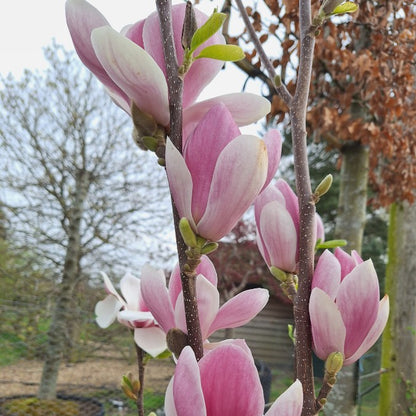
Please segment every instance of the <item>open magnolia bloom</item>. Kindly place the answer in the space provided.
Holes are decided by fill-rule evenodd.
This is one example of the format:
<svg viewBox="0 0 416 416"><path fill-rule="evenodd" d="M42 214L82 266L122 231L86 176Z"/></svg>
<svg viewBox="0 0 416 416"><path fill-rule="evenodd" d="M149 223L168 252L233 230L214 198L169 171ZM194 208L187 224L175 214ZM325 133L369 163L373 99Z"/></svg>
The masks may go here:
<svg viewBox="0 0 416 416"><path fill-rule="evenodd" d="M244 291L233 298L220 307L219 302L219 294L217 288L217 276L214 266L207 256L202 256L201 262L197 268L196 290L202 337L204 341L213 333L219 329L236 327L244 325L256 316L264 307L268 301L269 295L266 289L257 288ZM165 333L174 328L178 328L185 333L187 332L184 307L184 303L180 277L179 267L176 266L169 280L169 289L166 288L166 281L163 272L147 266L142 273L141 289L143 298L147 306Z"/></svg>
<svg viewBox="0 0 416 416"><path fill-rule="evenodd" d="M232 229L265 185L269 182L276 172L280 160L281 146L281 136L276 130L268 131L263 140L255 136L241 134L225 104L217 104L208 111L184 143L183 156L168 140L166 150L166 169L173 198L181 218L186 217L195 233L208 240L218 241Z"/></svg>
<svg viewBox="0 0 416 416"><path fill-rule="evenodd" d="M97 324L102 328L106 328L113 323L116 318L123 324L134 331L134 340L138 346L151 355L155 357L167 349L165 334L156 322L153 316L144 302L141 293L141 280L127 273L120 281L120 285L121 297L117 292L106 274L103 273L105 287L108 294L106 298L96 304L95 311Z"/></svg>
<svg viewBox="0 0 416 416"><path fill-rule="evenodd" d="M289 273L296 273L297 269L299 240L299 205L297 196L283 179L278 179L274 185L270 184L255 200L255 217L257 232L257 241L259 250L268 267L275 267ZM315 217L316 229L314 240L324 239L324 232L322 220L317 213Z"/></svg>
<svg viewBox="0 0 416 416"><path fill-rule="evenodd" d="M381 334L387 322L389 310L389 300L387 295L380 301L380 295L377 275L371 260L363 261L355 251L351 257L340 249L336 249L336 256L327 250L320 257L313 276L312 289L309 307L312 330L314 351L318 357L324 360L333 352L341 352L344 356L344 366L354 363L374 344Z"/></svg>
<svg viewBox="0 0 416 416"><path fill-rule="evenodd" d="M84 64L104 85L115 103L131 115L132 102L144 113L150 115L160 126L167 127L169 123L168 89L165 76L166 72L160 30L159 18L156 11L145 19L126 27L119 33L111 28L105 17L95 8L85 0L66 0L66 14L67 24L77 53ZM199 103L197 108L192 109L192 105L200 93L221 69L224 62L201 57L194 62L184 78L184 86L183 105L185 109L189 108L189 115L185 110L184 119L185 134L189 133L197 122L210 107L219 101L223 102L235 117L239 125L246 125L258 120L270 111L270 104L267 99L253 94L229 94ZM181 42L182 29L186 4L172 6L172 20L176 53L180 65L182 61L184 52ZM196 52L210 45L226 43L221 33L217 33L199 47ZM197 22L200 27L209 17L195 8Z"/></svg>
<svg viewBox="0 0 416 416"><path fill-rule="evenodd" d="M184 348L178 360L174 375L167 388L165 400L165 416L262 416L265 405L261 383L250 351L243 340L236 340L232 343L225 344L209 352L198 363L192 350L189 346ZM265 416L300 416L302 411L303 394L301 383L297 380L281 395L267 412Z"/></svg>

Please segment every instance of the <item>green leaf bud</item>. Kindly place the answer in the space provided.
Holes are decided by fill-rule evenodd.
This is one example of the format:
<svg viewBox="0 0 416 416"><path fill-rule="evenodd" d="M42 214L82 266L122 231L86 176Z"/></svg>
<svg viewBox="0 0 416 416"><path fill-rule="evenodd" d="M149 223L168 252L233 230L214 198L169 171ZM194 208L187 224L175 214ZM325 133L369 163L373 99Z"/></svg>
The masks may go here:
<svg viewBox="0 0 416 416"><path fill-rule="evenodd" d="M147 149L151 151L156 152L156 151L158 147L158 143L157 139L151 136L144 136L141 138L143 144Z"/></svg>
<svg viewBox="0 0 416 416"><path fill-rule="evenodd" d="M327 193L329 190L332 184L333 180L333 175L329 174L325 176L325 177L319 184L316 188L314 192L314 195L317 201L319 201L320 197Z"/></svg>
<svg viewBox="0 0 416 416"><path fill-rule="evenodd" d="M194 248L197 247L197 239L195 234L191 227L187 218L184 217L180 219L179 224L179 230L185 243L188 247Z"/></svg>
<svg viewBox="0 0 416 416"><path fill-rule="evenodd" d="M205 254L206 255L213 252L214 251L218 248L219 244L215 242L211 242L206 244L201 248L201 254Z"/></svg>
<svg viewBox="0 0 416 416"><path fill-rule="evenodd" d="M245 55L243 51L239 46L235 45L223 45L217 44L219 45L214 45L208 46L202 50L198 56L194 59L209 58L224 61L229 61L233 62L238 61L244 59Z"/></svg>
<svg viewBox="0 0 416 416"><path fill-rule="evenodd" d="M353 13L358 10L358 5L352 2L346 1L348 2L346 2L335 7L331 14L334 15L336 15L348 13Z"/></svg>
<svg viewBox="0 0 416 416"><path fill-rule="evenodd" d="M193 35L190 47L190 51L193 52L201 45L207 40L213 36L220 28L227 17L227 15L223 13L219 13L214 11L214 12L208 19L201 27L197 29Z"/></svg>
<svg viewBox="0 0 416 416"><path fill-rule="evenodd" d="M278 280L282 282L286 282L288 278L288 277L287 273L280 269L274 266L271 266L270 269L271 272L274 277Z"/></svg>
<svg viewBox="0 0 416 416"><path fill-rule="evenodd" d="M335 239L337 240L333 240L323 241L325 242L318 241L316 245L316 249L330 249L334 248L341 247L345 246L347 243L347 241L343 239Z"/></svg>
<svg viewBox="0 0 416 416"><path fill-rule="evenodd" d="M334 376L342 369L344 361L344 357L342 353L340 352L334 352L330 354L329 355L325 362L325 369L327 373L331 376Z"/></svg>

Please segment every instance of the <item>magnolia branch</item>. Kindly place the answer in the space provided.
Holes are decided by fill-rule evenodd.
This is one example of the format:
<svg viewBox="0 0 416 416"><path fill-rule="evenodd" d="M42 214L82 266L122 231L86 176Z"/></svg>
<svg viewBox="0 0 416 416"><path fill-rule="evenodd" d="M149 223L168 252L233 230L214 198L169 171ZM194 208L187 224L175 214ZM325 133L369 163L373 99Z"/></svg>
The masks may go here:
<svg viewBox="0 0 416 416"><path fill-rule="evenodd" d="M157 0L156 3L160 21L162 40L166 66L168 91L169 95L170 125L170 131L169 135L176 148L182 153L182 112L183 80L178 73L179 66L177 60L173 34L171 6L170 0ZM188 336L187 341L192 348L198 361L203 355L203 347L196 295L195 277L189 277L182 271L188 259L185 252L187 248L179 231L179 220L180 220L176 206L172 199L172 205L180 269L181 269L181 278Z"/></svg>

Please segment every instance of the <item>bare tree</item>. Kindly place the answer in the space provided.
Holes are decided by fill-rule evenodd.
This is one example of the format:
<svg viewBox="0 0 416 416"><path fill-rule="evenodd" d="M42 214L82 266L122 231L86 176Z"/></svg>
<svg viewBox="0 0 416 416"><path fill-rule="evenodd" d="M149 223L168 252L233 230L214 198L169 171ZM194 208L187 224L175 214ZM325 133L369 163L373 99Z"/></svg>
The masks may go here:
<svg viewBox="0 0 416 416"><path fill-rule="evenodd" d="M57 272L52 278L59 284L56 293L56 303L48 335L48 345L39 396L43 398L55 397L56 381L63 348L68 339L66 323L71 322L71 308L78 284L92 274L114 266L135 268L152 258L151 252L165 254L171 252L164 243L152 245L148 236L166 233L169 205L163 202L165 183L163 170L144 153L139 151L130 138L130 120L110 102L106 94L96 83L92 76L83 69L73 55L57 45L45 49L45 55L49 62L49 68L43 73L26 71L21 79L17 80L10 75L0 79L0 139L2 168L0 176L3 187L2 202L12 221L18 246L25 249L29 248L50 263Z"/></svg>

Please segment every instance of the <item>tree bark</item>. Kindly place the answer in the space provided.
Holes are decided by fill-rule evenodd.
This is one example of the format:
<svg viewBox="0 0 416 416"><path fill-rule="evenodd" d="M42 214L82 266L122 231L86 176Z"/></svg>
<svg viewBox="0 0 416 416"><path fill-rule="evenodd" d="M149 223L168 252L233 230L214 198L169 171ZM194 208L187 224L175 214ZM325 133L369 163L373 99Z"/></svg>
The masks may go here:
<svg viewBox="0 0 416 416"><path fill-rule="evenodd" d="M390 219L388 241L388 261L385 287L390 299L390 316L382 340L382 367L387 370L381 377L379 412L379 416L393 416L414 415L416 411L416 261L415 251L416 245L416 204L394 203L390 209Z"/></svg>
<svg viewBox="0 0 416 416"><path fill-rule="evenodd" d="M88 195L89 181L89 173L83 169L77 171L76 185L69 228L68 241L64 265L62 280L58 288L58 297L52 318L51 324L48 331L46 352L41 381L38 392L39 399L52 399L56 397L56 389L57 379L66 337L66 322L71 321L71 303L74 290L79 274L79 262L81 255L81 232L80 234L81 221L84 211L84 203Z"/></svg>
<svg viewBox="0 0 416 416"><path fill-rule="evenodd" d="M367 148L358 143L354 143L341 149L342 157L342 162L340 184L340 192L338 206L338 212L335 231L335 238L342 238L347 240L347 246L343 248L347 251L354 250L361 252L365 221L367 198L368 170L369 153ZM328 397L328 401L324 408L324 413L329 416L355 416L357 412L358 380L358 364L354 364L343 368L338 374L337 382Z"/></svg>

